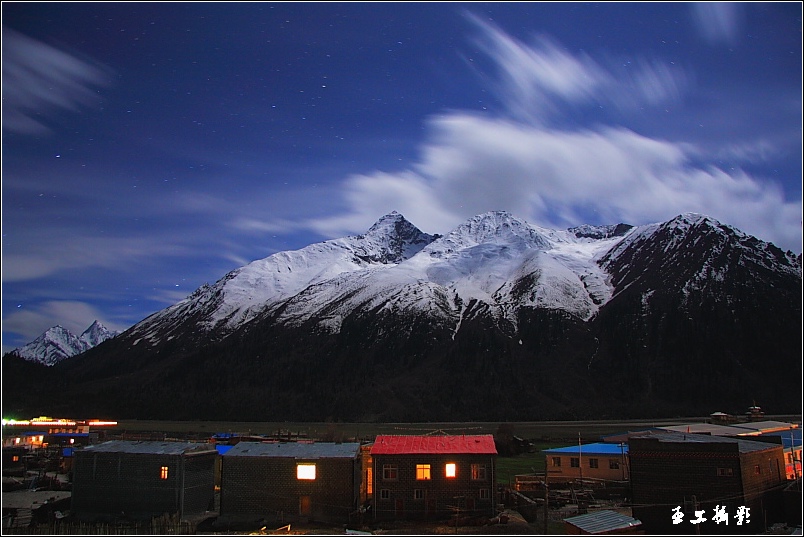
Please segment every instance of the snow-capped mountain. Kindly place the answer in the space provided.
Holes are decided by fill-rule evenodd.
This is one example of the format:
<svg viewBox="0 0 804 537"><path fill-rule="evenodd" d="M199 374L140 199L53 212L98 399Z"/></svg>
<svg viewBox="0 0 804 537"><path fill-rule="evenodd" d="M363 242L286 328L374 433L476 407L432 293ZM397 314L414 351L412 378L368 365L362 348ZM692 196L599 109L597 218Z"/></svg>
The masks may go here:
<svg viewBox="0 0 804 537"><path fill-rule="evenodd" d="M137 344L157 345L178 335L173 331L191 319L196 333L220 340L256 318L273 317L277 323L297 326L315 318L318 328L337 333L344 318L354 313L388 309L421 312L458 330L470 303L490 314L515 327L517 308L527 306L563 309L586 321L610 298L613 289L596 260L622 239L630 226L591 228L558 231L539 228L502 211L476 215L443 237L424 234L397 212L382 217L366 234L323 242L290 252L280 252L231 272L215 284L202 287L185 300L144 320L126 335Z"/></svg>
<svg viewBox="0 0 804 537"><path fill-rule="evenodd" d="M96 319L79 337L59 325L50 328L33 341L11 352L27 360L41 363L45 365L51 366L65 359L82 353L115 336L119 333L110 331Z"/></svg>
<svg viewBox="0 0 804 537"><path fill-rule="evenodd" d="M84 390L94 393L82 411L121 413L167 419L322 420L329 418L364 421L520 420L688 415L743 408L753 400L784 413L799 407L801 363L801 258L700 214L682 214L668 221L635 227L625 224L553 230L533 225L502 210L474 216L443 236L424 234L397 212L384 216L363 235L334 239L257 260L196 291L182 301L152 315L110 341L56 367L60 379L71 378L73 392L53 402L52 414L64 413L85 401ZM21 400L27 397L21 373L4 375L4 391Z"/></svg>

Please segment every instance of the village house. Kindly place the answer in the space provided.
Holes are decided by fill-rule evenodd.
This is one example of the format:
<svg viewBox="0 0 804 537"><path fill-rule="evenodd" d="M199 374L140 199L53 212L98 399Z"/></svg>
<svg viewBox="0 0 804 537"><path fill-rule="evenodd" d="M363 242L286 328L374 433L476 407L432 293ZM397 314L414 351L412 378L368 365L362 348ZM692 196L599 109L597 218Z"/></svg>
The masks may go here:
<svg viewBox="0 0 804 537"><path fill-rule="evenodd" d="M222 454L220 514L218 525L223 526L244 522L260 521L282 523L293 521L317 521L346 523L359 506L361 474L360 443L264 442L240 442Z"/></svg>
<svg viewBox="0 0 804 537"><path fill-rule="evenodd" d="M184 518L190 515L201 514L214 507L214 466L217 453L214 447L206 443L159 441L135 441L113 440L74 451L72 501L72 512L80 519L106 519L113 518L146 519L167 514Z"/></svg>
<svg viewBox="0 0 804 537"><path fill-rule="evenodd" d="M497 452L492 435L430 436L407 436L379 435L371 449L373 484L373 515L376 520L427 518L435 519L461 515L466 516L482 515L491 517L495 515L495 467Z"/></svg>
<svg viewBox="0 0 804 537"><path fill-rule="evenodd" d="M784 519L781 491L786 483L782 445L739 438L664 431L632 436L629 441L629 448L633 509L633 516L639 519L647 533L701 534L724 533L761 533L765 526Z"/></svg>
<svg viewBox="0 0 804 537"><path fill-rule="evenodd" d="M559 482L580 479L611 481L627 481L629 477L627 459L629 446L625 443L596 443L570 446L545 450L547 478L551 482Z"/></svg>

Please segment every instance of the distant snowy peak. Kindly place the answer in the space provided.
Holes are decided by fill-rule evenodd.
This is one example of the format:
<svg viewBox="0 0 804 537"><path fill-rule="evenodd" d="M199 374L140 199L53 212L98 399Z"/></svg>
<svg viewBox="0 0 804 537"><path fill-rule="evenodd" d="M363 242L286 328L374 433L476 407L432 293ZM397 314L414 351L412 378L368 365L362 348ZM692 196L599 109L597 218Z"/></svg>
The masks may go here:
<svg viewBox="0 0 804 537"><path fill-rule="evenodd" d="M96 320L82 333L79 339L87 344L89 349L119 334L118 332L114 332L107 329L103 324Z"/></svg>
<svg viewBox="0 0 804 537"><path fill-rule="evenodd" d="M30 343L13 351L17 355L27 360L41 363L45 365L51 366L67 358L80 354L118 334L107 329L99 322L95 321L91 326L84 331L80 337L61 326L57 325L49 329L36 339Z"/></svg>

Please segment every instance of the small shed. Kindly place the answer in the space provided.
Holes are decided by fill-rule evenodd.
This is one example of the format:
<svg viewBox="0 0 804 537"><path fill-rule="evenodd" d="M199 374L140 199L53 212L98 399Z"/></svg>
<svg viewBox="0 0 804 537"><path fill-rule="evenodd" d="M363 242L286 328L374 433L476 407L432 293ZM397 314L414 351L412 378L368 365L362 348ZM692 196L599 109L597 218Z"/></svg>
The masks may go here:
<svg viewBox="0 0 804 537"><path fill-rule="evenodd" d="M164 514L177 515L181 518L206 512L214 506L214 471L217 452L212 445L205 443L162 441L136 441L114 440L74 450L72 501L72 511L78 518L91 520L113 518L146 519Z"/></svg>
<svg viewBox="0 0 804 537"><path fill-rule="evenodd" d="M564 519L567 534L584 534L593 535L616 534L642 534L641 522L633 517L611 510L603 510Z"/></svg>
<svg viewBox="0 0 804 537"><path fill-rule="evenodd" d="M222 454L221 493L219 525L258 521L285 523L298 520L347 523L351 514L357 510L360 494L361 472L360 443L262 442L240 442Z"/></svg>

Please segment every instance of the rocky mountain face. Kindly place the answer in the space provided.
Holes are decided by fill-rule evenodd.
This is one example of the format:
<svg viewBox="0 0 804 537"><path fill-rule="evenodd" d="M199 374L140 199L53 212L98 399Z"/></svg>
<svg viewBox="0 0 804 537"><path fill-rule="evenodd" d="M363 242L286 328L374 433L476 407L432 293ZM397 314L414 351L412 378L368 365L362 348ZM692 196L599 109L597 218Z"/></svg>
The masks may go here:
<svg viewBox="0 0 804 537"><path fill-rule="evenodd" d="M641 226L586 226L560 231L536 227L502 211L473 217L443 237L423 233L397 213L386 215L363 235L332 240L273 255L233 271L214 284L202 286L188 298L149 317L102 346L55 365L38 378L54 392L47 402L38 397L35 413L110 414L122 417L189 419L405 421L613 418L708 414L716 410L741 410L755 400L771 412L798 410L801 390L801 258L702 215L684 214L664 223ZM4 359L3 407L35 408L25 389L30 367Z"/></svg>
<svg viewBox="0 0 804 537"><path fill-rule="evenodd" d="M81 353L117 335L119 333L110 331L96 319L79 337L59 325L49 329L33 341L11 352L26 360L41 363L47 366L51 366L65 359Z"/></svg>

